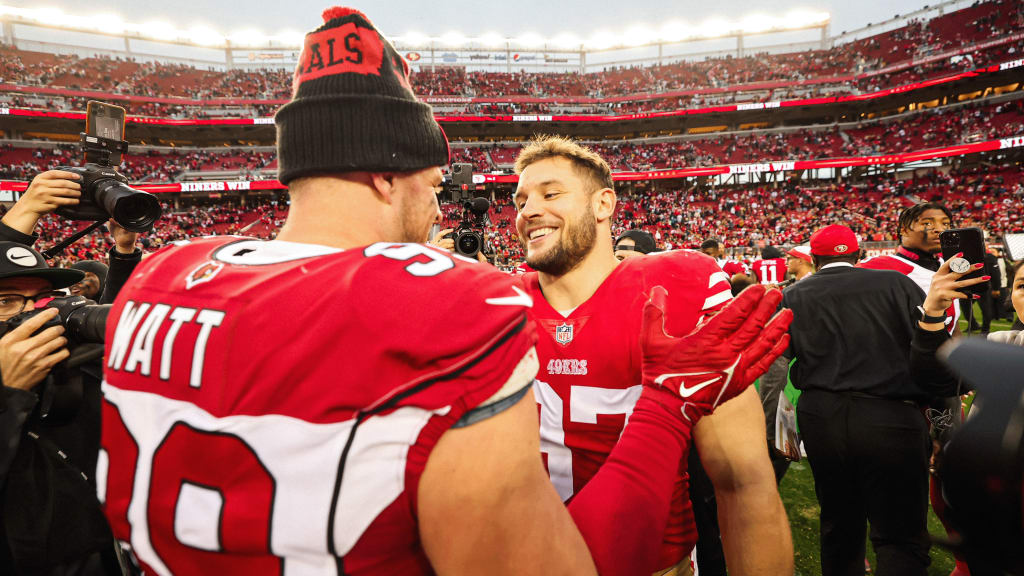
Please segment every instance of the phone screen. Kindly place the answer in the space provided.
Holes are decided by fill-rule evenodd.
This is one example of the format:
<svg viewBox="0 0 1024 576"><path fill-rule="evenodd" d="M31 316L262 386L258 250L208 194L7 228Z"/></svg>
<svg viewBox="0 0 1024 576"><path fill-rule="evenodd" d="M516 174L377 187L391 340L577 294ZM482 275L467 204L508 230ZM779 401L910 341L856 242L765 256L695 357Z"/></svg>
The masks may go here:
<svg viewBox="0 0 1024 576"><path fill-rule="evenodd" d="M124 139L125 119L125 108L96 101L89 101L87 105L86 130L86 135L120 141ZM117 152L112 152L109 158L110 165L118 166L121 161L121 154ZM87 158L87 161L94 161Z"/></svg>

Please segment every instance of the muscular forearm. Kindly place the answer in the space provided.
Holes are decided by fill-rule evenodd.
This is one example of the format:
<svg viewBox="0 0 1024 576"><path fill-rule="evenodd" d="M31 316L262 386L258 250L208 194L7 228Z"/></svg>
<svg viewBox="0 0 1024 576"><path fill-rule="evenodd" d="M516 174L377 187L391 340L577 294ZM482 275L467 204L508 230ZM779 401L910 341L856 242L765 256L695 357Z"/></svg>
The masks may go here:
<svg viewBox="0 0 1024 576"><path fill-rule="evenodd" d="M729 574L741 576L757 574L773 576L793 573L793 550L788 521L778 493L766 445L765 423L756 392L749 390L719 407L714 414L701 420L694 433L694 439L707 473L713 484L719 509L719 521Z"/></svg>
<svg viewBox="0 0 1024 576"><path fill-rule="evenodd" d="M650 391L645 389L618 443L598 473L571 502L568 508L590 551L599 573L603 576L648 574L661 567L656 564L668 519L671 497L680 462L689 449L690 426L651 397Z"/></svg>
<svg viewBox="0 0 1024 576"><path fill-rule="evenodd" d="M793 575L793 547L787 518L773 477L759 479L756 483L738 486L734 489L716 491L720 529L729 573L734 576L759 575L772 576Z"/></svg>

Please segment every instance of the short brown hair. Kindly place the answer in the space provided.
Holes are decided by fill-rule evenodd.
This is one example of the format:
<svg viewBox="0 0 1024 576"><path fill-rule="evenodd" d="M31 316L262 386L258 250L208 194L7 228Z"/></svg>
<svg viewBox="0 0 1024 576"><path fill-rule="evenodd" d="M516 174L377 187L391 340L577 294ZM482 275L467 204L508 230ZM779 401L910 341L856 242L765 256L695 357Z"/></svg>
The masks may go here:
<svg viewBox="0 0 1024 576"><path fill-rule="evenodd" d="M520 174L531 164L550 158L564 158L572 162L578 175L585 179L589 179L598 189L613 188L610 167L607 162L592 150L569 138L552 135L539 135L534 138L522 149L517 158L514 169L516 174Z"/></svg>

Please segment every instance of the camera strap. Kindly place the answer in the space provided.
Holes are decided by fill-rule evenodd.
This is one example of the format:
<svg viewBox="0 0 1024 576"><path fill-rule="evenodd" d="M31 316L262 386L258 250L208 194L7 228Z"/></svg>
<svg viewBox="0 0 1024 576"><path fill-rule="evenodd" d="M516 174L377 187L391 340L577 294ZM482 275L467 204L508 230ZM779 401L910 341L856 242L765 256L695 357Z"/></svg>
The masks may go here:
<svg viewBox="0 0 1024 576"><path fill-rule="evenodd" d="M107 220L97 220L89 226L73 234L61 242L42 252L42 255L47 259L51 259L63 252L66 248L78 240L92 232L105 224Z"/></svg>

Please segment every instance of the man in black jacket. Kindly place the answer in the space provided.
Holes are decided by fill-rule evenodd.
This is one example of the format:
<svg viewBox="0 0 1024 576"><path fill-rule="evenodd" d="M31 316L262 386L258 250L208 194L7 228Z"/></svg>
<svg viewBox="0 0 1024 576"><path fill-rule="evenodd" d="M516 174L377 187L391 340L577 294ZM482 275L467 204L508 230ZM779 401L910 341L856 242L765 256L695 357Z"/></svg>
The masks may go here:
<svg viewBox="0 0 1024 576"><path fill-rule="evenodd" d="M860 254L856 235L846 226L832 225L819 230L811 237L811 252L817 272L785 291L782 305L794 310L789 356L796 358L791 374L794 385L803 391L796 410L821 509L822 573L826 576L863 574L866 524L869 520L879 575L924 575L929 562L929 542L926 529L929 443L928 425L918 406L929 395L914 384L909 367L910 345L924 295L912 280L897 272L854 268Z"/></svg>
<svg viewBox="0 0 1024 576"><path fill-rule="evenodd" d="M98 373L89 374L86 365L63 372L51 382L43 383L59 364L70 357L63 325L44 326L57 320L57 308L44 308L53 300L64 295L57 291L83 279L82 271L48 267L41 254L14 241L0 243L0 434L0 574L83 575L119 573L112 537L97 502L93 476L97 467L100 430L100 393ZM40 312L17 325L12 322L20 313L36 310Z"/></svg>

